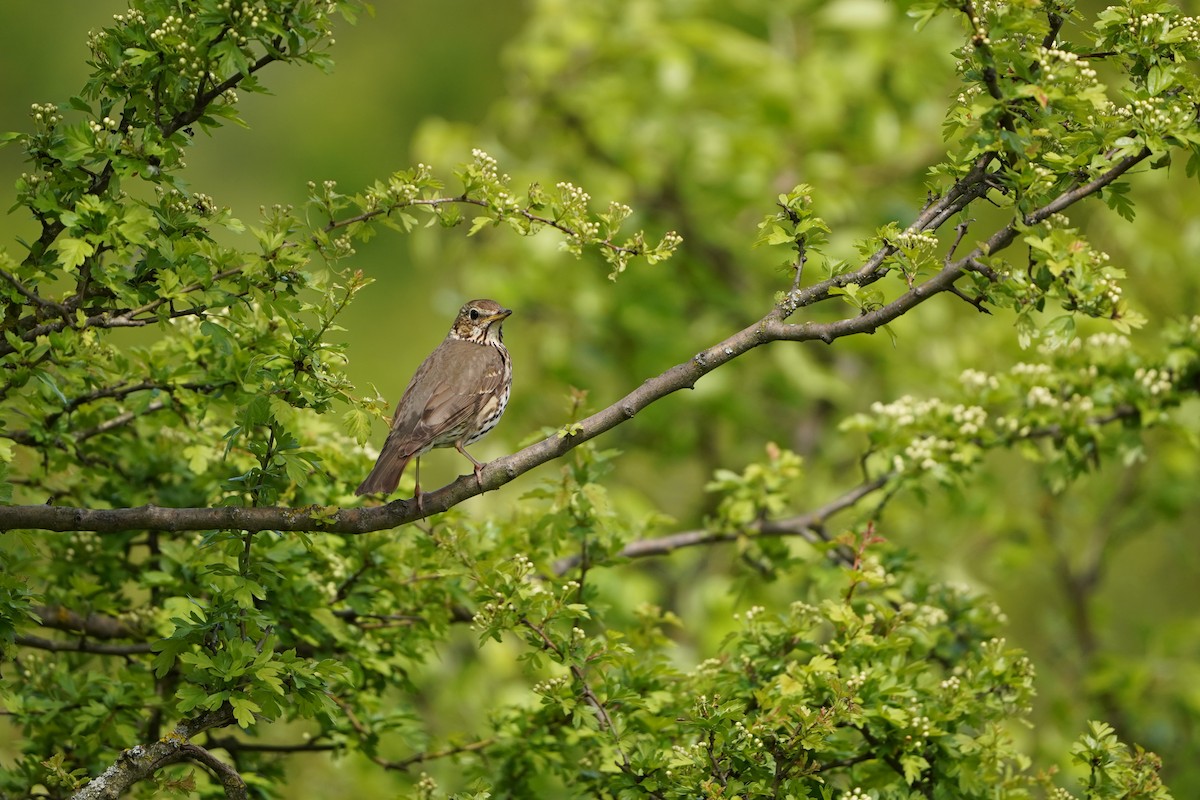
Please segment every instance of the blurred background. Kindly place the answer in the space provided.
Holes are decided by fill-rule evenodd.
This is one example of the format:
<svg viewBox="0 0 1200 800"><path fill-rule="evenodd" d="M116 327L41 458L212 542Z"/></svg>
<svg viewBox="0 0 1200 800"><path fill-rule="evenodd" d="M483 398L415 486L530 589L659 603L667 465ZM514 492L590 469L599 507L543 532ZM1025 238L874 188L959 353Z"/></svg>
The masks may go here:
<svg viewBox="0 0 1200 800"><path fill-rule="evenodd" d="M241 110L249 128L229 127L196 139L186 171L192 186L251 223L265 204L303 204L307 181L335 180L346 193L423 160L457 190L450 170L479 146L498 158L515 183L572 181L590 191L597 207L626 201L651 238L676 229L686 238L679 256L659 266L637 265L614 283L598 258L573 259L549 233L527 240L489 229L467 240L466 228L383 234L360 246L353 265L377 280L342 317L350 377L366 394L374 384L393 404L422 357L440 341L463 300L488 295L516 310L505 331L517 367L513 403L497 431L471 449L482 461L502 455L569 419L571 386L588 391L587 407L600 409L649 378L759 318L790 280L773 254L752 248L756 225L780 192L807 181L833 230L826 257L855 259L852 242L891 220L908 221L924 202L926 169L944 156L940 124L954 88L954 26L938 23L918 35L902 9L879 0L649 4L473 3L377 3L374 14L338 31L334 74L282 69L264 77L272 95L243 95ZM926 571L991 591L1012 622L1011 641L1028 650L1039 672L1036 727L1022 732L1036 752L1057 759L1090 718L1107 719L1125 737L1161 754L1176 798L1200 796L1200 621L1195 586L1200 570L1200 478L1193 441L1150 436L1140 463L1104 465L1058 494L1035 465L1014 454L995 456L964 490L893 499L879 528L888 539L914 551ZM981 321L973 308L948 298L925 305L883 334L835 343L765 347L701 382L693 393L666 399L601 441L623 452L608 488L624 507L667 516L663 529L696 526L712 504L703 487L717 466L740 470L773 441L806 457L806 480L794 510L810 509L855 484L863 442L837 431L839 421L877 401L950 391L964 368L999 371L1040 356L1020 349L1006 313ZM1133 344L1151 341L1163 319L1199 310L1200 192L1180 167L1134 177L1138 219L1129 224L1096 203L1071 217L1130 274L1125 296L1151 320ZM0 32L0 131L26 130L30 103L66 103L88 76L85 36L125 6L109 0L43 0L8 5ZM670 574L651 563L622 573L615 591L669 596L686 620L716 620L707 635L718 641L729 614L762 593L784 598L789 587L745 585L721 570L730 554L714 550L673 555ZM339 797L347 785L361 792L389 792L388 776L359 779L357 760L314 757L296 765L293 797ZM468 514L496 513L546 475L534 472L496 496L470 501ZM423 462L423 483L433 487L463 471L455 453ZM19 256L16 240L34 230L28 219L0 216L0 245ZM484 651L472 676L517 670L498 646ZM10 187L23 169L18 149L0 147L0 185ZM454 689L428 702L454 718ZM457 661L451 652L444 663L424 666L429 684ZM1196 407L1180 411L1196 430ZM817 319L848 309L821 308Z"/></svg>

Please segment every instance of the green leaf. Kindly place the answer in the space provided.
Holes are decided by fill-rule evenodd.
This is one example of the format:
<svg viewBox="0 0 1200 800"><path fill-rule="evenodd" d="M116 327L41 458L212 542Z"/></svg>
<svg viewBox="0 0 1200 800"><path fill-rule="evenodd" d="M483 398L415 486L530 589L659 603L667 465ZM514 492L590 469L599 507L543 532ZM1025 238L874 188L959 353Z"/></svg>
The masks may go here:
<svg viewBox="0 0 1200 800"><path fill-rule="evenodd" d="M1157 96L1163 92L1175 83L1174 70L1166 65L1158 64L1149 69L1146 82L1147 86L1147 90L1151 96Z"/></svg>
<svg viewBox="0 0 1200 800"><path fill-rule="evenodd" d="M73 269L82 265L87 259L95 253L95 246L82 239L67 237L60 237L54 244L52 249L58 252L58 264L67 269Z"/></svg>
<svg viewBox="0 0 1200 800"><path fill-rule="evenodd" d="M200 332L211 339L214 346L218 352L227 355L232 354L236 348L236 340L230 332L222 326L216 323L206 319L200 324Z"/></svg>
<svg viewBox="0 0 1200 800"><path fill-rule="evenodd" d="M347 433L361 446L368 440L370 434L372 417L363 409L358 407L350 407L343 416L343 425Z"/></svg>
<svg viewBox="0 0 1200 800"><path fill-rule="evenodd" d="M497 220L487 216L477 216L473 218L469 231L467 235L472 236L485 227L496 224Z"/></svg>
<svg viewBox="0 0 1200 800"><path fill-rule="evenodd" d="M65 164L70 165L87 161L95 152L95 144L94 137L86 122L63 128L63 137L60 142L50 149L50 153Z"/></svg>

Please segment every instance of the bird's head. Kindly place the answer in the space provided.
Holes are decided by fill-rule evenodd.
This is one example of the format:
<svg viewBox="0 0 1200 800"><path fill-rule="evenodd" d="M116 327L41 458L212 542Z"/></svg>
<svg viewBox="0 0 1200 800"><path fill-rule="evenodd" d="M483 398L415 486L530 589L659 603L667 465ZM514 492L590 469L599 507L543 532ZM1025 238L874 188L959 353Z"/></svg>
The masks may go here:
<svg viewBox="0 0 1200 800"><path fill-rule="evenodd" d="M508 309L489 299L480 299L468 302L461 309L450 333L451 337L472 342L497 344L502 342L502 323L512 312Z"/></svg>

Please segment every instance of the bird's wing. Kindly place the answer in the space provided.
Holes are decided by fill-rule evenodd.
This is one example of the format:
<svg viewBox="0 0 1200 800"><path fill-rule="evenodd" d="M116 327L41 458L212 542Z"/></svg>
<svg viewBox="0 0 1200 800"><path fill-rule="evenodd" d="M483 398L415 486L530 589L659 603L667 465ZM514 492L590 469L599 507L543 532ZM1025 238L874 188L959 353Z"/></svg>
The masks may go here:
<svg viewBox="0 0 1200 800"><path fill-rule="evenodd" d="M397 407L385 449L395 445L404 453L418 454L428 449L441 434L470 421L478 412L484 400L496 390L502 379L502 357L495 347L461 340L446 340L418 368ZM430 374L439 376L435 383L425 378Z"/></svg>

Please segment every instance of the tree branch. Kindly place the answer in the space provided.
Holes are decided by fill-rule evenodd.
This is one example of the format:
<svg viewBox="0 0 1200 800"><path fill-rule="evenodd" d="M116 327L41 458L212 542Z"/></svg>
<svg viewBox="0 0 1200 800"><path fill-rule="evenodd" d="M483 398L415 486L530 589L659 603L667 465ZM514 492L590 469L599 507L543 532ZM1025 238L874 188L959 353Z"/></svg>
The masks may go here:
<svg viewBox="0 0 1200 800"><path fill-rule="evenodd" d="M292 744L273 744L241 740L231 736L227 737L217 737L209 736L206 742L208 749L221 749L231 753L242 752L253 752L282 754L341 751L346 749L346 745L330 742L304 742Z"/></svg>
<svg viewBox="0 0 1200 800"><path fill-rule="evenodd" d="M1020 229L1033 225L1106 187L1151 154L1148 149L1124 158L1092 181L1073 188L1037 210L1004 226L966 255L945 265L937 274L874 311L827 323L785 323L796 309L825 299L833 287L877 281L889 271L883 264L895 248L886 243L856 271L839 275L789 294L762 319L644 383L617 402L553 436L485 466L478 481L467 475L442 488L422 496L422 510L412 501L396 500L382 507L335 509L324 507L290 508L165 508L152 505L113 509L63 508L42 505L0 507L0 531L19 529L110 532L150 529L164 531L217 530L265 531L315 531L356 534L398 527L431 514L443 512L469 498L500 486L633 418L651 404L682 389L692 388L702 376L755 348L773 341L831 341L848 335L874 332L938 293L946 291L983 256L993 254L1012 244ZM933 230L988 191L987 170L995 154L984 154L942 198L926 207L907 230Z"/></svg>
<svg viewBox="0 0 1200 800"><path fill-rule="evenodd" d="M29 635L17 634L14 640L18 646L56 652L83 652L101 655L117 655L122 656L147 654L153 652L153 646L149 643L114 644L90 642L86 640L70 641L57 641Z"/></svg>
<svg viewBox="0 0 1200 800"><path fill-rule="evenodd" d="M781 537L800 536L811 542L829 541L822 527L827 518L854 505L861 499L883 487L891 477L890 473L855 487L821 507L805 514L774 520L759 520L739 531L711 531L703 529L679 532L664 536L633 541L621 550L616 557L630 559L666 555L683 548L735 541L744 536L776 536ZM562 575L580 564L580 555L572 555L559 560L554 566L555 574Z"/></svg>
<svg viewBox="0 0 1200 800"><path fill-rule="evenodd" d="M248 796L246 783L234 768L217 758L207 750L197 745L190 743L185 743L179 749L181 754L185 757L210 769L222 784L226 797L232 800L247 800Z"/></svg>
<svg viewBox="0 0 1200 800"><path fill-rule="evenodd" d="M101 774L90 781L72 796L72 800L113 800L120 797L134 784L147 778L163 767L186 758L194 758L195 754L186 750L190 738L203 731L215 728L228 726L234 722L232 707L227 704L219 709L182 722L170 733L158 740L148 744L135 746L121 752L116 761Z"/></svg>
<svg viewBox="0 0 1200 800"><path fill-rule="evenodd" d="M116 617L93 613L89 613L86 617L63 606L34 606L31 610L39 619L43 627L64 631L81 633L93 638L110 639L139 637L140 633Z"/></svg>

